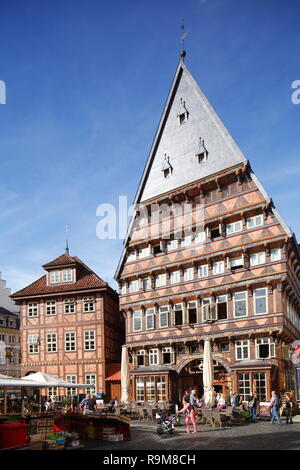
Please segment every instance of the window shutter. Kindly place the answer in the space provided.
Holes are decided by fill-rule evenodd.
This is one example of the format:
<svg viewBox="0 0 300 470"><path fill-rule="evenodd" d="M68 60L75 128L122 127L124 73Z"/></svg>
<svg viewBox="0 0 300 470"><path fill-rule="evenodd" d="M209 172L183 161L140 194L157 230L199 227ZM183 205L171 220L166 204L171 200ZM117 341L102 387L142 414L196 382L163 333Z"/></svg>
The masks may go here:
<svg viewBox="0 0 300 470"><path fill-rule="evenodd" d="M259 359L260 358L259 349L259 345L256 341L255 349L256 353L256 359Z"/></svg>
<svg viewBox="0 0 300 470"><path fill-rule="evenodd" d="M206 322L208 320L209 314L209 309L210 305L208 304L206 305L204 305L203 308L203 322Z"/></svg>
<svg viewBox="0 0 300 470"><path fill-rule="evenodd" d="M275 343L270 343L270 357L276 357L276 350Z"/></svg>

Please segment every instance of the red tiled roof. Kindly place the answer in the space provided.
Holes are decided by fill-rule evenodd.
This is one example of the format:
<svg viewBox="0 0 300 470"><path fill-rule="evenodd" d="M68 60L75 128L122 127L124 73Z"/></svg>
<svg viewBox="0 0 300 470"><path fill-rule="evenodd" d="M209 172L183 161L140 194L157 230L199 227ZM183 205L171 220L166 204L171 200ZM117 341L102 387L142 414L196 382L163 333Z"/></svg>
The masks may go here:
<svg viewBox="0 0 300 470"><path fill-rule="evenodd" d="M107 369L107 376L105 380L108 381L121 381L121 364L119 363L110 363L112 364L107 364L108 368Z"/></svg>
<svg viewBox="0 0 300 470"><path fill-rule="evenodd" d="M28 286L18 291L11 295L12 298L16 298L26 296L30 296L42 294L50 294L77 290L81 289L98 288L109 285L105 282L77 257L70 257L68 254L67 256L72 259L72 264L76 263L77 267L76 282L63 284L47 285L47 275L43 276ZM54 262L60 259L66 259L63 255L55 259ZM51 262L44 266L54 265Z"/></svg>
<svg viewBox="0 0 300 470"><path fill-rule="evenodd" d="M56 258L52 261L42 266L45 269L53 267L62 266L73 264L76 264L76 257L71 257L69 254L65 253Z"/></svg>

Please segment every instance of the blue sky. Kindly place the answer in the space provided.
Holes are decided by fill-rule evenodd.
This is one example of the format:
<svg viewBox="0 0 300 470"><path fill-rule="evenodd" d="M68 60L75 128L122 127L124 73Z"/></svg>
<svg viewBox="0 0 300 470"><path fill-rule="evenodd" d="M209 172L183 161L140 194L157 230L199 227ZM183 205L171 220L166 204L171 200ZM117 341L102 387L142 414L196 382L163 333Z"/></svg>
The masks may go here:
<svg viewBox="0 0 300 470"><path fill-rule="evenodd" d="M300 106L291 103L292 81L300 79L300 6L298 1L252 0L116 0L109 1L95 0L25 1L12 0L0 4L0 79L5 81L7 88L7 104L0 106L0 270L12 290L22 288L44 273L40 265L63 253L65 244L65 225L69 225L71 254L79 256L104 279L116 287L113 277L122 249L121 240L99 240L96 235L96 208L101 203L117 204L119 195L128 195L129 201L133 199L179 59L181 23L183 17L188 31L186 64L242 150L288 224L300 239L299 203L300 149Z"/></svg>

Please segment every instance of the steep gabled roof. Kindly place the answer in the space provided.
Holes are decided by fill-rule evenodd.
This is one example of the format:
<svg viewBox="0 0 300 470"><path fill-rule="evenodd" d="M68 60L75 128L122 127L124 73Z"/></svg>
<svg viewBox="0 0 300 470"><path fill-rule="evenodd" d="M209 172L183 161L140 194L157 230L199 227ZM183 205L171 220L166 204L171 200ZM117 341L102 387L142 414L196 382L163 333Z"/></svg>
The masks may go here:
<svg viewBox="0 0 300 470"><path fill-rule="evenodd" d="M68 253L63 253L63 254L51 261L47 263L42 266L44 269L53 268L60 266L65 266L72 265L76 264L76 260L75 257L71 257Z"/></svg>
<svg viewBox="0 0 300 470"><path fill-rule="evenodd" d="M71 283L50 285L47 284L47 275L43 276L28 286L18 291L11 295L12 298L18 298L46 294L60 293L71 291L89 289L94 289L107 286L109 285L105 282L96 274L82 261L76 256L72 257L67 255L72 260L72 264L76 263L78 269L75 283ZM54 266L58 266L57 264L53 265L51 261L42 267ZM62 260L60 259L68 260L62 255L53 261ZM59 264L60 266L64 266L64 264Z"/></svg>

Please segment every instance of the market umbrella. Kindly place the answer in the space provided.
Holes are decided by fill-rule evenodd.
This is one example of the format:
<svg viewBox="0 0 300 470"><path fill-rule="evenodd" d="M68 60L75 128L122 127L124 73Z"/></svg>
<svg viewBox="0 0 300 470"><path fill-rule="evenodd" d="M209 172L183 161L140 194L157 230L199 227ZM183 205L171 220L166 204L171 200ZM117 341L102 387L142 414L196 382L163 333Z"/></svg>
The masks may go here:
<svg viewBox="0 0 300 470"><path fill-rule="evenodd" d="M203 376L204 396L205 406L213 406L213 384L214 372L212 355L211 344L210 340L206 339L204 342L204 347L203 370Z"/></svg>
<svg viewBox="0 0 300 470"><path fill-rule="evenodd" d="M125 345L122 346L121 367L121 402L129 402L130 385L129 364L128 349L129 348Z"/></svg>
<svg viewBox="0 0 300 470"><path fill-rule="evenodd" d="M83 388L90 387L90 385L86 384L71 383L63 379L61 379L57 376L41 372L37 372L20 378L21 381L31 382L34 387L35 385L33 384L38 383L40 387L58 387L79 388Z"/></svg>

